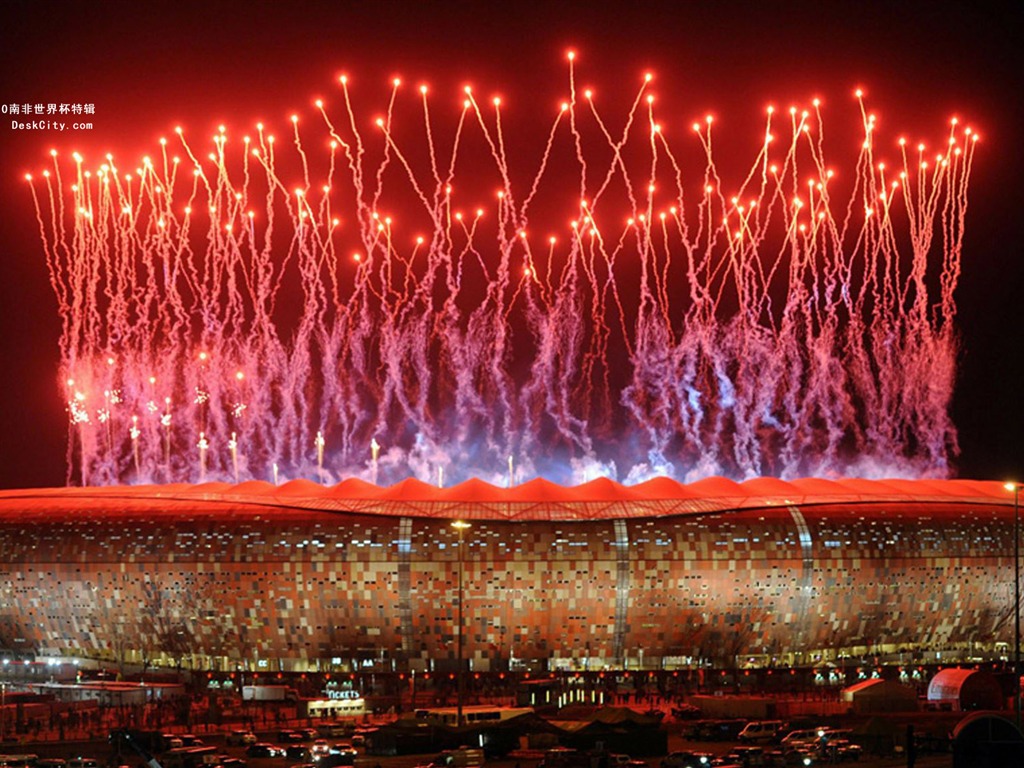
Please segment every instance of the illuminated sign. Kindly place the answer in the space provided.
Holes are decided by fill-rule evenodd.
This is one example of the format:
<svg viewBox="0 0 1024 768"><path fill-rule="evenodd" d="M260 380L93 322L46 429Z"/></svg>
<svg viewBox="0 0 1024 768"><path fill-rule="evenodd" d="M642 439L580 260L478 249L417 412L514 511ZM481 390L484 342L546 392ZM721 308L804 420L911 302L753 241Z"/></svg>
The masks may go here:
<svg viewBox="0 0 1024 768"><path fill-rule="evenodd" d="M358 691L350 690L336 690L328 689L324 691L327 698L337 700L357 700L362 698L360 693Z"/></svg>

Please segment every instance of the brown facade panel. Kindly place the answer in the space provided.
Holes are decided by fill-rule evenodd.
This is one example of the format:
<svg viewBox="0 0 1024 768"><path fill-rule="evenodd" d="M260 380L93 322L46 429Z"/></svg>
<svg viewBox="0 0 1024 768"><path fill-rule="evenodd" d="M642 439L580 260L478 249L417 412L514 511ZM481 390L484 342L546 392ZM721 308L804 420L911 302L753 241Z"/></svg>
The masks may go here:
<svg viewBox="0 0 1024 768"><path fill-rule="evenodd" d="M229 665L265 660L392 659L398 669L455 660L459 569L463 575L465 655L479 668L521 659L628 664L630 659L733 658L745 654L813 653L844 648L894 646L912 651L1006 640L1012 590L1012 506L961 501L789 504L691 514L610 519L473 519L461 552L450 519L277 507L222 498L80 500L68 493L41 503L0 498L0 648L27 652L140 659L208 657Z"/></svg>

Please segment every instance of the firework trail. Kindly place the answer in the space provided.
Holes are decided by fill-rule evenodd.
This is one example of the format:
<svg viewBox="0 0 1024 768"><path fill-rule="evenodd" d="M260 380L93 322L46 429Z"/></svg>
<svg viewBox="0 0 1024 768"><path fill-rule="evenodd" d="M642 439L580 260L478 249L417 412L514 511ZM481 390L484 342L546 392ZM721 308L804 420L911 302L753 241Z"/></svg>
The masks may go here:
<svg viewBox="0 0 1024 768"><path fill-rule="evenodd" d="M950 413L957 347L955 290L959 279L969 179L977 134L954 121L938 153L900 140L893 169L881 159L874 118L857 92L862 132L852 171L836 174L826 158L820 106L769 114L753 162L731 182L715 156L710 116L670 143L647 75L618 126L606 120L592 91L580 89L571 56L567 94L537 154L525 160L506 130L501 100L480 101L468 87L452 128L438 127L424 86L411 107L397 79L378 119L362 118L344 76L338 105L316 104L318 128L302 129L297 115L281 142L263 124L239 143L221 126L204 153L181 132L129 171L109 155L94 169L77 153L29 179L49 274L61 319L60 380L69 416L68 481L95 484L309 477L324 483L352 475L389 482L413 475L432 482L476 476L501 484L540 475L573 483L604 473L632 482L660 473L679 477L837 474L946 475L958 448Z"/></svg>

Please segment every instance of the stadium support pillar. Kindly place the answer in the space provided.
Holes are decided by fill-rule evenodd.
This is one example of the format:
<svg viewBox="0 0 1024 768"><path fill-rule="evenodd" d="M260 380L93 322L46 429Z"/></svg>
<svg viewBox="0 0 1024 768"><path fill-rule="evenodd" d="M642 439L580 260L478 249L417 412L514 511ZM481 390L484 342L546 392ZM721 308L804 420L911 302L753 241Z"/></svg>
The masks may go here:
<svg viewBox="0 0 1024 768"><path fill-rule="evenodd" d="M464 595L463 582L464 560L463 550L464 532L471 524L461 520L456 520L451 524L458 532L458 556L457 599L458 603L456 635L457 639L457 727L462 727L464 723L463 712L465 681L463 633L463 603Z"/></svg>

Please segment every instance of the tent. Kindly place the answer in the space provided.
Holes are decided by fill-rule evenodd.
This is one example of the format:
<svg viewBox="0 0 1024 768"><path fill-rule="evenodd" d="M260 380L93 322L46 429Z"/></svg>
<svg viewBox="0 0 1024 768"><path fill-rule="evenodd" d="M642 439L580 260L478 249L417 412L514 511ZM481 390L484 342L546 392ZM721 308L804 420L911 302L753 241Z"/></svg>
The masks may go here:
<svg viewBox="0 0 1024 768"><path fill-rule="evenodd" d="M918 709L917 693L914 689L894 681L875 678L859 682L842 690L841 695L842 701L850 703L852 711L859 714L889 712L912 712Z"/></svg>

